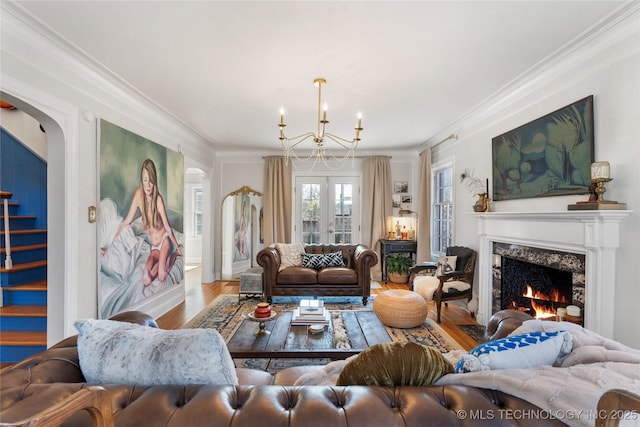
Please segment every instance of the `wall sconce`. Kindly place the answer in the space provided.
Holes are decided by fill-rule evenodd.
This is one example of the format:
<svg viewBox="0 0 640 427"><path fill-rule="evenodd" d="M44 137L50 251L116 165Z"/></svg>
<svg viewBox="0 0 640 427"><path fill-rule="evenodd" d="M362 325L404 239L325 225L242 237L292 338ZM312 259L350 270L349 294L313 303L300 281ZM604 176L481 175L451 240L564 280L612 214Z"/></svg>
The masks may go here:
<svg viewBox="0 0 640 427"><path fill-rule="evenodd" d="M599 161L591 164L591 184L589 188L590 196L589 200L584 202L577 202L576 204L568 205L568 210L622 210L626 209L626 204L615 201L604 200L604 193L606 192L605 183L612 181L610 170L610 165L608 161Z"/></svg>

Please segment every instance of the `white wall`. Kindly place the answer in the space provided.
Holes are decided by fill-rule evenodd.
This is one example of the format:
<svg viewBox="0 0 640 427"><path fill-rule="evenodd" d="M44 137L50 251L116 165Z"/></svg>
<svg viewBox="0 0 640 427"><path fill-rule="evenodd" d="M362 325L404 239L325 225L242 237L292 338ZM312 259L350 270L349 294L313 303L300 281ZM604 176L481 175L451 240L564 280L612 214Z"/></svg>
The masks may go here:
<svg viewBox="0 0 640 427"><path fill-rule="evenodd" d="M102 118L174 150L183 147L186 155L208 174L213 164L213 154L209 144L165 112L158 109L117 78L103 71L89 59L69 49L55 36L39 30L39 25L10 2L1 2L0 27L2 67L0 71L0 98L11 103L43 124L47 132L49 232L48 295L47 343L52 344L64 337L75 333L72 323L77 318L97 317L97 259L96 226L87 221L88 206L98 206L97 181L97 142L96 120ZM184 298L184 288L176 289L152 301L146 311L155 316L162 314Z"/></svg>
<svg viewBox="0 0 640 427"><path fill-rule="evenodd" d="M465 168L475 169L478 178L491 177L491 142L492 138L589 95L594 95L595 143L595 160L609 160L614 180L607 185L606 199L627 203L627 208L635 211L621 225L621 236L616 269L616 283L611 283L611 292L615 292L616 309L614 338L626 344L640 349L640 331L637 327L637 307L640 300L637 267L640 256L640 188L637 171L640 160L640 17L637 11L617 25L575 50L569 57L552 64L547 64L517 87L508 88L502 96L495 98L442 132L443 136L454 132L459 135L459 141L450 141L434 149L433 162L452 155L455 159L454 177L458 178ZM456 179L455 196L455 243L477 248L476 222L471 212L475 197ZM565 196L493 202L490 209L497 211L566 211L567 205L586 199L586 196Z"/></svg>

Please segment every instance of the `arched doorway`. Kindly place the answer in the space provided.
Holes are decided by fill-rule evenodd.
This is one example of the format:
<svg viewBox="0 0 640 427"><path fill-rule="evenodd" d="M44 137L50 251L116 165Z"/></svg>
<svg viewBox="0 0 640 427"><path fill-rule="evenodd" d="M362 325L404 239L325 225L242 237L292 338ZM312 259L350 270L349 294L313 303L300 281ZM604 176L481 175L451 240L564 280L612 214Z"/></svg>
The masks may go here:
<svg viewBox="0 0 640 427"><path fill-rule="evenodd" d="M71 172L69 156L77 147L77 133L75 127L75 108L63 102L51 99L50 95L45 96L30 88L24 88L24 93L17 94L1 91L0 98L10 103L39 122L46 134L47 164L47 235L48 247L57 249L47 251L47 277L48 281L47 302L47 344L50 345L73 333L73 322L77 317L77 294L78 286L77 273L70 265L70 259L77 259L77 233L69 224L77 224L78 218L77 201L67 196L72 187L68 182L78 177ZM46 99L46 103L39 100Z"/></svg>

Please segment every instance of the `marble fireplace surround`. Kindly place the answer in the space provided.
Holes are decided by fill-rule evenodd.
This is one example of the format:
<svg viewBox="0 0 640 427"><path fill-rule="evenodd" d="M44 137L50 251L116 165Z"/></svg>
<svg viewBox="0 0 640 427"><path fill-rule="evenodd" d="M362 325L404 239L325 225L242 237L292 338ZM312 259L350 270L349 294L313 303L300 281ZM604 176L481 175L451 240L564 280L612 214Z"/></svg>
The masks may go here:
<svg viewBox="0 0 640 427"><path fill-rule="evenodd" d="M608 338L613 338L614 322L615 281L616 251L619 245L619 224L632 211L620 210L599 210L595 211L525 212L493 212L476 214L479 238L478 259L478 293L479 303L477 319L480 324L486 325L492 314L492 261L493 243L498 242L566 252L585 254L585 289L584 326Z"/></svg>

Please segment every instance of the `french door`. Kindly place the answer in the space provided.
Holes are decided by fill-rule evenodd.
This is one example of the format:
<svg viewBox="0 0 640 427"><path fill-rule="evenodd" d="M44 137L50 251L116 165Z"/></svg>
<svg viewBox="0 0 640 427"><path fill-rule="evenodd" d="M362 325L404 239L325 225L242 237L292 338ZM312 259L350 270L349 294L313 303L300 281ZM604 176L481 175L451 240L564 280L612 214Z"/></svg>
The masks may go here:
<svg viewBox="0 0 640 427"><path fill-rule="evenodd" d="M316 177L300 176L296 177L294 234L297 240L306 244L350 244L359 241L360 228L359 219L359 177Z"/></svg>

